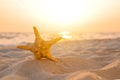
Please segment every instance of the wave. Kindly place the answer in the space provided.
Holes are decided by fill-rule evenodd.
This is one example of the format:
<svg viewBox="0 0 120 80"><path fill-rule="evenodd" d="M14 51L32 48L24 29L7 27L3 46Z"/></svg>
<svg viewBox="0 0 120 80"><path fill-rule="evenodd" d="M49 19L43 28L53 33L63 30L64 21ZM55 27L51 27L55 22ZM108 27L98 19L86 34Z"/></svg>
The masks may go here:
<svg viewBox="0 0 120 80"><path fill-rule="evenodd" d="M0 33L0 46L7 45L13 45L20 44L24 44L28 42L33 42L34 40L34 34L30 32L28 33L19 33L15 32L17 33L13 32L15 33L8 32L6 33ZM97 40L112 39L119 39L120 37L120 33L81 33L77 34L73 33L72 36L74 37L69 40ZM57 35L52 33L46 34L47 33L42 33L41 36L45 39L47 40L50 39L57 37Z"/></svg>

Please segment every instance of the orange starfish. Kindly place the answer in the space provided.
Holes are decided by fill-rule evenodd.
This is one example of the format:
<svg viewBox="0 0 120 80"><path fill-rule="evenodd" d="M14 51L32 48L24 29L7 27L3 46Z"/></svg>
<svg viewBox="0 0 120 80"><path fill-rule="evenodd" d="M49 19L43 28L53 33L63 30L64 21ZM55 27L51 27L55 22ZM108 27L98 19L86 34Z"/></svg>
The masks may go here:
<svg viewBox="0 0 120 80"><path fill-rule="evenodd" d="M57 60L50 54L50 50L51 46L55 44L57 42L63 38L61 37L59 37L55 39L48 41L44 41L39 34L39 33L36 27L33 27L35 36L35 40L33 44L29 45L21 45L16 47L18 48L31 51L32 52L33 52L35 59L39 60L43 58L46 58L52 61L56 62Z"/></svg>

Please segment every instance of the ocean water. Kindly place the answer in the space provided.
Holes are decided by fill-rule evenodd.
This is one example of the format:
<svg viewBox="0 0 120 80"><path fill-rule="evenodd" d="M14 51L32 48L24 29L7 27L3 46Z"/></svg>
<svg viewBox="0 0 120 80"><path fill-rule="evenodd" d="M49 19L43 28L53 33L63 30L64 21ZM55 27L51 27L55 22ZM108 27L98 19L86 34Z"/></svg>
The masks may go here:
<svg viewBox="0 0 120 80"><path fill-rule="evenodd" d="M10 32L6 32L8 33L0 33L0 46L13 45L17 45L26 43L31 42L35 41L34 40L34 33L31 32L27 33L18 33L12 32L14 33ZM72 38L70 39L65 39L68 40L98 40L113 39L119 39L120 37L120 33L119 32L117 33L80 33L78 34L72 33ZM47 40L55 38L59 35L51 33L42 33L41 35L43 39Z"/></svg>

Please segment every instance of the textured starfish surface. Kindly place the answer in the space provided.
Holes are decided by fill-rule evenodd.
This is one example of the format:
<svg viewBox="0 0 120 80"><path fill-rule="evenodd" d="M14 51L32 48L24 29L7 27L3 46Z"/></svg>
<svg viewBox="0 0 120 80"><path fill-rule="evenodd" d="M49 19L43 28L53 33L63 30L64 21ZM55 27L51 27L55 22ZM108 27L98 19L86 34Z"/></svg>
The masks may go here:
<svg viewBox="0 0 120 80"><path fill-rule="evenodd" d="M48 41L43 40L39 34L39 33L36 27L33 27L35 36L35 40L34 43L33 43L30 45L20 45L16 47L18 48L31 51L32 52L33 52L35 59L39 60L43 58L46 58L52 61L56 62L57 60L51 55L50 50L51 46L55 44L57 42L63 38L61 37L59 37L52 40Z"/></svg>

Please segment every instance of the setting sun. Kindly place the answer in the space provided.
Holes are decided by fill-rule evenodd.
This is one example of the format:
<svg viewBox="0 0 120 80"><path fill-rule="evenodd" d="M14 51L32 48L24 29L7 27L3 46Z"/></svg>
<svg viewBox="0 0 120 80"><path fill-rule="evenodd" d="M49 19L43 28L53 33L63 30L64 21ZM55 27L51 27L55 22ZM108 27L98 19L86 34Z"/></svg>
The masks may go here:
<svg viewBox="0 0 120 80"><path fill-rule="evenodd" d="M68 24L73 23L79 19L79 18L83 16L84 8L82 8L82 5L78 3L82 3L81 2L83 3L83 1L77 0L78 1L74 1L66 0L68 1L62 0L58 0L60 1L54 0L50 0L47 2L47 6L45 7L43 12L46 14L44 14L49 21L56 23Z"/></svg>
<svg viewBox="0 0 120 80"><path fill-rule="evenodd" d="M94 1L90 0L92 1L87 0L89 1L84 0L86 1L82 0L44 0L46 1L42 1L42 5L37 5L37 8L40 8L41 10L42 11L37 11L37 15L35 12L34 16L38 17L38 19L42 19L42 21L48 24L48 23L51 24L55 24L62 25L61 28L62 26L67 27L67 25L73 25L78 24L78 22L82 23L82 24L92 17L93 17L94 14L94 17L96 13L98 16L99 12L96 11L100 10L99 11L103 8L99 6L101 5L103 1ZM36 10L36 7L29 6L30 7L35 10ZM31 3L35 3L33 0ZM41 3L41 1L38 1L38 3Z"/></svg>

